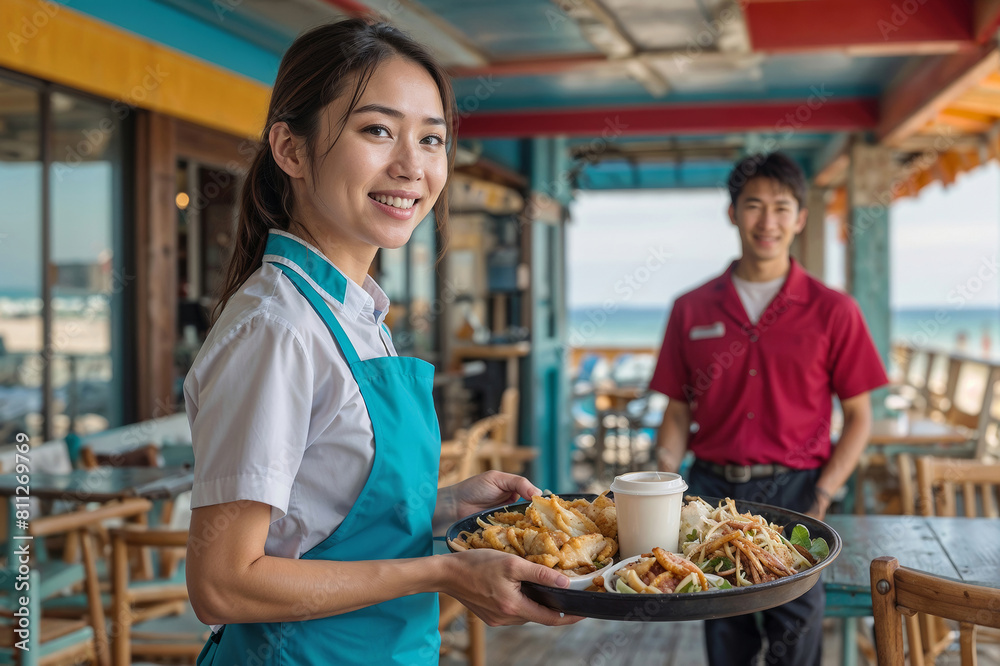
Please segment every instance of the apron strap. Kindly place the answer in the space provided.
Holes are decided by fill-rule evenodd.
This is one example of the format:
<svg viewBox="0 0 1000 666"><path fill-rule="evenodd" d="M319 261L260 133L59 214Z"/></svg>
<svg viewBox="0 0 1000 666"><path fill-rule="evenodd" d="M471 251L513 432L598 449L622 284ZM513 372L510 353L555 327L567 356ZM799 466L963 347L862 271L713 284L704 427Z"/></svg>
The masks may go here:
<svg viewBox="0 0 1000 666"><path fill-rule="evenodd" d="M349 365L352 366L360 361L359 357L347 334L337 320L329 306L319 295L316 291L299 273L287 266L276 262L270 262L280 269L306 299L323 320L330 331L345 357Z"/></svg>

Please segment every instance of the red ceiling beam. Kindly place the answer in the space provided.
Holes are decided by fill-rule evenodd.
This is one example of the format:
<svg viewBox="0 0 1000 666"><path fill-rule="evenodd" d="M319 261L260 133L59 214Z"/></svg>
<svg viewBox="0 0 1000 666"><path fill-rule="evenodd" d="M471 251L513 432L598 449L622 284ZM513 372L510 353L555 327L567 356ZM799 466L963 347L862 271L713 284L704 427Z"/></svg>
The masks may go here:
<svg viewBox="0 0 1000 666"><path fill-rule="evenodd" d="M1000 57L994 44L987 44L975 50L946 56L937 56L915 71L908 72L885 92L881 104L881 118L876 133L879 140L887 145L897 145L922 128L953 101L1000 67Z"/></svg>
<svg viewBox="0 0 1000 666"><path fill-rule="evenodd" d="M803 51L836 48L892 53L909 50L942 51L954 49L974 42L973 0L825 0L791 1L753 0L743 6L752 46L755 51L770 52Z"/></svg>
<svg viewBox="0 0 1000 666"><path fill-rule="evenodd" d="M376 17L378 13L359 0L322 0L327 4L333 7L342 13L350 17Z"/></svg>
<svg viewBox="0 0 1000 666"><path fill-rule="evenodd" d="M559 135L613 138L617 136L645 134L694 134L728 132L767 131L781 134L792 131L854 131L874 128L878 121L878 103L876 99L864 98L821 101L816 97L801 101L771 102L737 102L722 104L683 104L579 110L575 109L477 113L464 118L457 131L461 138L482 137L504 138Z"/></svg>

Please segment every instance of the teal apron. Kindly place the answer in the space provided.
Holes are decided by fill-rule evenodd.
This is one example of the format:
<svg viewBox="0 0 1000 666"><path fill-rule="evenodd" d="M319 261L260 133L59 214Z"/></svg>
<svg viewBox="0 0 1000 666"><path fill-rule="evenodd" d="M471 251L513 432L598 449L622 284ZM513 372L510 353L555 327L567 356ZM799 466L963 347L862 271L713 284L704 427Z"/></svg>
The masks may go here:
<svg viewBox="0 0 1000 666"><path fill-rule="evenodd" d="M431 393L434 367L421 359L390 356L361 361L347 335L322 297L298 271L284 264L272 261L306 298L326 324L347 361L369 412L374 433L375 455L371 472L362 492L341 525L321 543L302 555L302 559L345 561L410 558L432 555L432 516L436 502L440 436ZM439 659L438 608L436 594L425 593L402 597L348 613L300 622L229 624L212 636L196 662L200 666L297 666L331 664L437 664ZM302 244L272 232L264 254L282 257L295 265L334 297L345 292L346 280L326 260Z"/></svg>

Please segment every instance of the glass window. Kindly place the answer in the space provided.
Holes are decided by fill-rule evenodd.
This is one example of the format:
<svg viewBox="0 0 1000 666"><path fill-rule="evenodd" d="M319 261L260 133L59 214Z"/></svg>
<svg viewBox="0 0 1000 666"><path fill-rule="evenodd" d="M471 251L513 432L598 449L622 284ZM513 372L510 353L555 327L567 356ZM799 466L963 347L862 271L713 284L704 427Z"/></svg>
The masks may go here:
<svg viewBox="0 0 1000 666"><path fill-rule="evenodd" d="M3 204L0 208L0 443L12 442L17 433L24 432L33 438L41 435L43 427L43 366L42 247L41 196L42 186L40 94L38 90L0 79L0 200Z"/></svg>
<svg viewBox="0 0 1000 666"><path fill-rule="evenodd" d="M50 263L52 334L50 362L53 392L51 437L60 437L71 431L94 432L121 423L123 403L122 379L124 356L122 335L123 293L132 277L123 268L124 253L121 244L123 194L122 179L122 124L110 105L62 93L51 93L52 128L50 134L51 245Z"/></svg>

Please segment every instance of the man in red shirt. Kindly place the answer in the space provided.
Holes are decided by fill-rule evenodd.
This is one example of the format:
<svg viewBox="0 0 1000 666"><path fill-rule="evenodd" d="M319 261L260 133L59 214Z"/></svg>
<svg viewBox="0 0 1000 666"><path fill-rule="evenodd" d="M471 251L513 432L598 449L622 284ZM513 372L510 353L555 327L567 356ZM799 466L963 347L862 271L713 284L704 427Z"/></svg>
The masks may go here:
<svg viewBox="0 0 1000 666"><path fill-rule="evenodd" d="M805 176L796 163L781 153L750 156L736 165L728 181L731 198L728 217L739 232L742 254L724 274L679 297L673 307L650 388L670 397L657 438L659 470L677 472L687 449L696 456L688 480L690 494L749 500L780 506L822 518L834 494L852 473L868 438L872 417L868 392L887 383L884 368L856 303L847 295L824 286L789 256L789 247L807 221ZM763 612L763 628L768 638L765 664L820 665L824 592L819 584L790 604ZM712 666L734 666L755 663L763 643L754 615L706 621L706 645ZM830 422L833 393L839 398L845 418L838 446L831 447Z"/></svg>

